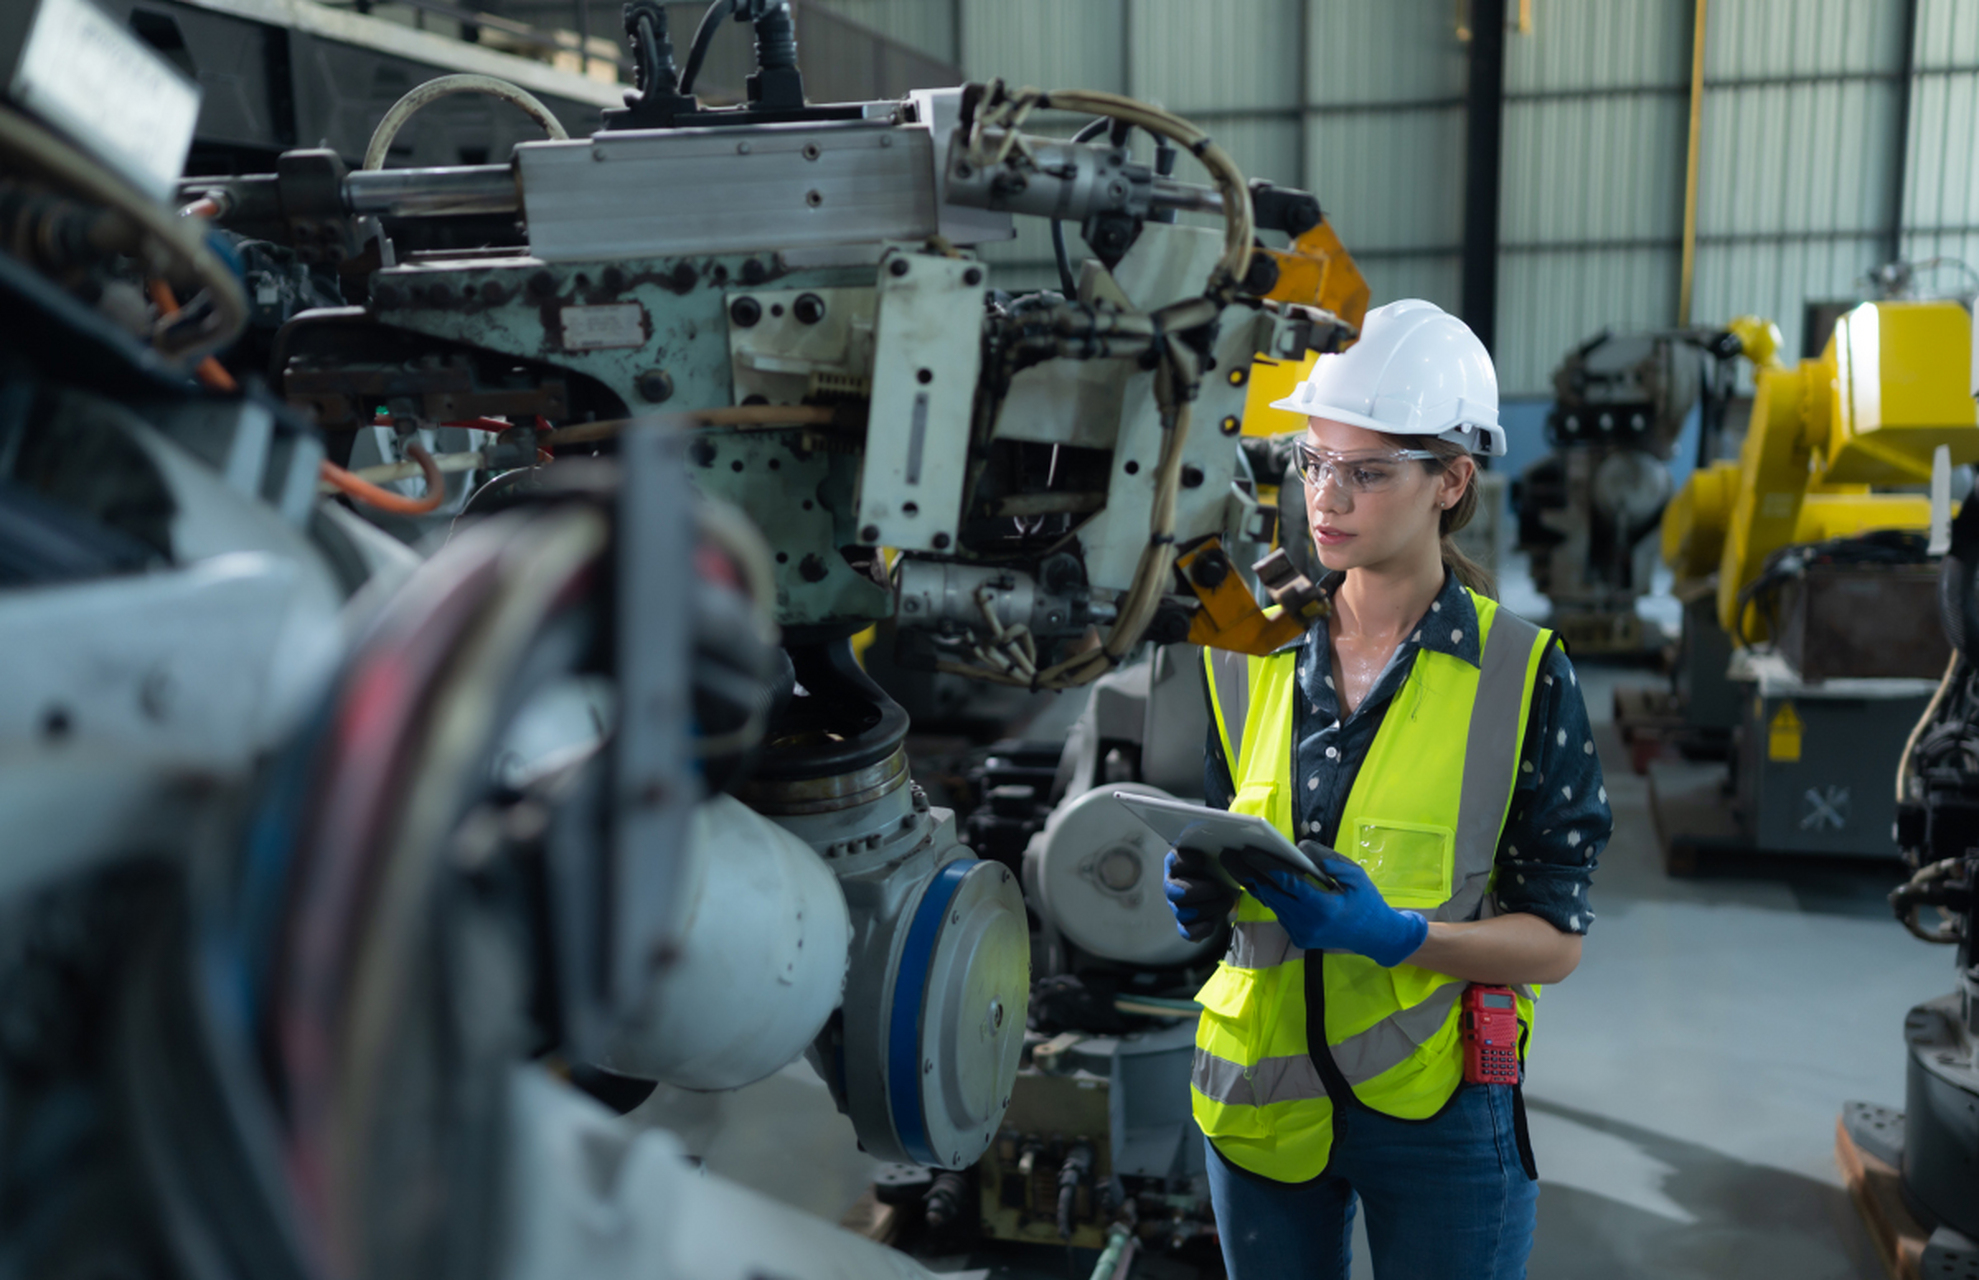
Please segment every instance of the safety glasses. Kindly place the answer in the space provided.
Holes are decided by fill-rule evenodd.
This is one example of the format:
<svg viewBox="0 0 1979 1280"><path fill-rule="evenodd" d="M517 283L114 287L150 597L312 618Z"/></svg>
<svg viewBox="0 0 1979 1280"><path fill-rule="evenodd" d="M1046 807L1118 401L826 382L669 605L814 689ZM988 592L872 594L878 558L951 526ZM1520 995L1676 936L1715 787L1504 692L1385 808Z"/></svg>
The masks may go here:
<svg viewBox="0 0 1979 1280"><path fill-rule="evenodd" d="M1423 450L1398 450L1343 453L1315 450L1300 442L1296 447L1298 466L1308 490L1317 492L1329 482L1338 484L1348 492L1356 495L1379 492L1392 486L1402 476L1406 463L1435 459L1439 455Z"/></svg>

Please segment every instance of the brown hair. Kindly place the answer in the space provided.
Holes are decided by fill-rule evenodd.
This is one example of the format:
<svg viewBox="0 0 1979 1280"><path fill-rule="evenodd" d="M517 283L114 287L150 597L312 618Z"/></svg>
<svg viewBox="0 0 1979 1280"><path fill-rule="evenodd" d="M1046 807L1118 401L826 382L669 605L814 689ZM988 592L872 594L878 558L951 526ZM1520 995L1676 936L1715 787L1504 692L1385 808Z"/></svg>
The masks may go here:
<svg viewBox="0 0 1979 1280"><path fill-rule="evenodd" d="M1477 471L1473 470L1472 477L1457 501L1440 513L1439 530L1441 559L1447 570L1455 576L1460 584L1474 592L1492 599L1496 598L1495 582L1489 572L1466 555L1455 543L1453 535L1467 525L1475 515L1479 502ZM1423 461L1423 466L1433 474L1441 474L1457 459L1469 456L1470 452L1463 444L1439 438L1392 437L1401 448L1419 449L1437 455L1432 459Z"/></svg>

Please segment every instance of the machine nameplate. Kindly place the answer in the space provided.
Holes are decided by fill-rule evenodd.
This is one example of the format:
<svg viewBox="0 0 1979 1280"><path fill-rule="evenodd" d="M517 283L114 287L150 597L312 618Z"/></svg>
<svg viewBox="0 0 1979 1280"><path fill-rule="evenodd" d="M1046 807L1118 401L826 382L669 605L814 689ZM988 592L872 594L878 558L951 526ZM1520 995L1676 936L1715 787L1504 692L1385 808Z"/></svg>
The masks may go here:
<svg viewBox="0 0 1979 1280"><path fill-rule="evenodd" d="M562 343L566 350L588 350L642 347L646 341L644 310L636 303L620 304L568 306L561 309Z"/></svg>

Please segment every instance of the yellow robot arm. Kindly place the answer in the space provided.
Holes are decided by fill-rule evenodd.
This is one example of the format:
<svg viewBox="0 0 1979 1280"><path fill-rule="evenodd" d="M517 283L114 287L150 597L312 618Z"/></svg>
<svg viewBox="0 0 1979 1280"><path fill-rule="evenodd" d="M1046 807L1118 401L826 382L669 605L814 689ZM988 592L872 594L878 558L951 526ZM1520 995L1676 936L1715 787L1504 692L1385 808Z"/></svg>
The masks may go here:
<svg viewBox="0 0 1979 1280"><path fill-rule="evenodd" d="M1964 308L1953 302L1881 302L1864 304L1843 316L1821 357L1791 369L1775 365L1759 369L1753 416L1741 451L1719 559L1718 610L1721 626L1738 635L1739 594L1773 552L1794 542L1888 528L1924 528L1929 522L1929 501L1914 495L1872 494L1871 486L1927 483L1937 449L1946 447L1953 465L1979 461L1979 423L1970 394L1971 320ZM1696 570L1709 541L1708 516L1720 509L1729 475L1722 464L1693 478L1665 526L1664 553L1679 570ZM1764 638L1748 627L1749 639Z"/></svg>

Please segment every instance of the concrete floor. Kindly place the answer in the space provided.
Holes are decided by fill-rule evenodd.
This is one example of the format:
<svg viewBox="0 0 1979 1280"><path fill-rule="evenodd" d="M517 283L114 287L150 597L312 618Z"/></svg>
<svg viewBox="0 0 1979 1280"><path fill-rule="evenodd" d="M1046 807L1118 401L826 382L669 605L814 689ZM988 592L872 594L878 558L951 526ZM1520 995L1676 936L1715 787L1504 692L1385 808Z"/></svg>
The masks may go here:
<svg viewBox="0 0 1979 1280"><path fill-rule="evenodd" d="M1912 940L1891 918L1883 899L1900 870L1764 862L1681 881L1663 875L1642 779L1631 775L1610 718L1613 687L1655 679L1648 670L1582 665L1583 686L1594 717L1617 829L1594 881L1595 924L1579 972L1543 996L1528 1090L1532 1131L1544 1189L1530 1275L1537 1280L1707 1280L1778 1276L1806 1280L1872 1280L1882 1272L1834 1167L1834 1125L1845 1099L1903 1105L1902 1017L1910 1005L1949 989L1950 953ZM715 1098L661 1090L640 1117L679 1130L711 1169L826 1217L837 1217L861 1192L872 1167L807 1067L800 1063L756 1087ZM1038 1275L1066 1275L1064 1257L1037 1259ZM1372 1276L1362 1247L1355 1275ZM1893 762L1864 763L1879 775Z"/></svg>

